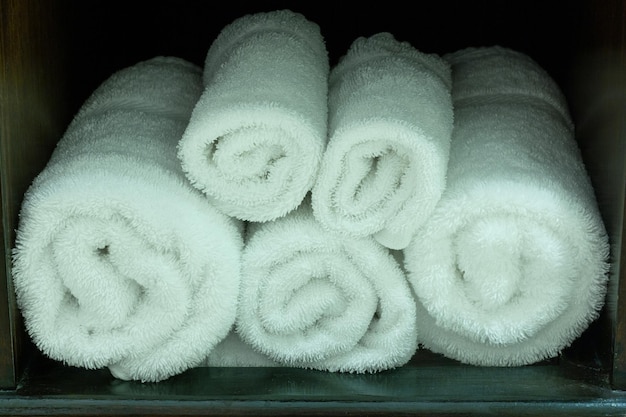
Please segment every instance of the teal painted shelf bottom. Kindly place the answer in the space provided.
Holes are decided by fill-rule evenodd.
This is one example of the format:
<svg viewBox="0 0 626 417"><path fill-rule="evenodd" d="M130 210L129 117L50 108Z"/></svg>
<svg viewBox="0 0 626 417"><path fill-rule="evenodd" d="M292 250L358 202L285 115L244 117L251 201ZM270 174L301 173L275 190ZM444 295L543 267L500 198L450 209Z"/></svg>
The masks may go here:
<svg viewBox="0 0 626 417"><path fill-rule="evenodd" d="M565 360L557 360L524 367L508 368L488 368L462 365L426 351L419 351L409 364L397 369L375 374L341 374L290 368L196 368L159 383L126 382L114 379L107 370L91 371L69 367L40 357L34 358L16 391L0 393L0 414L5 415L254 415L420 415L426 416L445 415L516 415L611 416L626 415L626 392L610 390L607 374L599 369L576 365Z"/></svg>

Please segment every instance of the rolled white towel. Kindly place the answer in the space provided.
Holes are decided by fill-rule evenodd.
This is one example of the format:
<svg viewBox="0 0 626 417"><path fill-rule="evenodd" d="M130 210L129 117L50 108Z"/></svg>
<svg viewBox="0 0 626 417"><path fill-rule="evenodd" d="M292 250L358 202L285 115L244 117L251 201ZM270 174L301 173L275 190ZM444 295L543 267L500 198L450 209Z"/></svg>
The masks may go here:
<svg viewBox="0 0 626 417"><path fill-rule="evenodd" d="M13 255L13 277L18 300L28 331L34 342L47 356L70 365L92 369L108 367L117 378L150 381L162 380L200 363L211 349L227 335L235 320L240 274L240 259L243 243L241 222L231 219L209 205L203 195L188 184L176 156L176 147L202 89L201 68L176 57L156 57L116 72L99 87L83 105L61 139L48 164L35 179L24 197Z"/></svg>
<svg viewBox="0 0 626 417"><path fill-rule="evenodd" d="M359 38L354 41L347 53L331 71L329 85L329 141L312 194L314 213L319 222L331 230L357 237L372 235L382 244L393 249L401 249L406 246L415 232L431 213L445 188L445 179L453 120L453 111L450 93L451 83L449 65L440 56L420 52L406 42L400 42L388 33L380 33L368 38Z"/></svg>
<svg viewBox="0 0 626 417"><path fill-rule="evenodd" d="M278 367L282 365L277 362L272 360L266 355L256 350L250 344L243 342L236 331L233 331L210 352L203 365L209 367Z"/></svg>
<svg viewBox="0 0 626 417"><path fill-rule="evenodd" d="M451 147L447 188L433 215L404 251L407 273L418 302L418 325L420 342L431 350L469 364L493 366L511 366L528 364L556 356L586 329L603 305L607 278L608 240L590 181L573 135L574 131L565 100L554 80L530 57L520 52L495 46L463 49L444 57L452 64L455 125Z"/></svg>
<svg viewBox="0 0 626 417"><path fill-rule="evenodd" d="M416 350L415 305L410 288L400 267L388 250L370 238L351 238L330 234L314 219L308 196L299 209L280 219L270 222L254 224L246 241L242 261L242 282L236 330L243 341L272 360L283 365L339 372L374 372L399 366L407 362Z"/></svg>
<svg viewBox="0 0 626 417"><path fill-rule="evenodd" d="M204 81L206 88L193 112L189 125L180 141L179 155L183 168L192 184L203 191L216 206L228 215L244 220L261 222L275 219L298 207L314 183L327 138L327 90L329 63L324 41L318 26L300 14L285 10L243 16L224 28L208 50L204 70Z"/></svg>

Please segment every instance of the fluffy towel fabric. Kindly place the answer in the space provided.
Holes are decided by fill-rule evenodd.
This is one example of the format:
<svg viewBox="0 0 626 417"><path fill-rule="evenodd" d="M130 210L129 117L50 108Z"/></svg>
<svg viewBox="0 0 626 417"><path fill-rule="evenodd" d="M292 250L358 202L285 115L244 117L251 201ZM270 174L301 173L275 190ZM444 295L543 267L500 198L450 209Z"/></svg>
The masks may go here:
<svg viewBox="0 0 626 417"><path fill-rule="evenodd" d="M275 219L297 208L315 181L327 136L327 90L329 66L327 52L319 27L300 14L285 10L243 16L224 28L209 49L204 67L204 80L206 88L193 112L189 125L180 141L179 154L183 168L192 184L203 191L215 205L228 215L244 220L261 222Z"/></svg>
<svg viewBox="0 0 626 417"><path fill-rule="evenodd" d="M534 60L518 51L494 46L461 50L444 57L452 64L455 125L451 148L447 188L432 217L404 252L406 269L418 301L418 323L420 342L429 349L469 364L493 366L513 366L533 363L556 355L579 335L597 315L604 301L607 274L608 238L598 210L594 194L573 135L573 127L564 98L553 80Z"/></svg>
<svg viewBox="0 0 626 417"><path fill-rule="evenodd" d="M242 246L241 222L233 220L209 205L203 195L187 183L176 155L176 147L202 90L201 69L176 57L157 57L116 72L97 89L81 108L59 143L49 163L34 181L24 197L13 257L13 275L17 297L28 330L35 343L46 355L70 365L89 368L109 367L115 376L125 379L156 381L167 378L201 362L210 350L227 335L235 320Z"/></svg>
<svg viewBox="0 0 626 417"><path fill-rule="evenodd" d="M444 189L453 120L453 112L450 92L451 80L449 65L439 55L420 53L408 43L398 41L390 33L380 33L368 38L359 38L354 41L347 53L331 71L329 86L329 140L320 169L320 173L313 190L313 205L315 216L325 227L338 232L357 237L372 235L382 244L393 249L403 249L417 229L432 212Z"/></svg>
<svg viewBox="0 0 626 417"><path fill-rule="evenodd" d="M232 331L229 335L212 350L202 366L215 367L278 367L282 365L277 362L272 360L267 356L256 350L250 344L243 342L236 331Z"/></svg>
<svg viewBox="0 0 626 417"><path fill-rule="evenodd" d="M370 238L359 239L336 236L324 230L314 218L308 196L299 209L278 220L254 225L246 241L242 263L242 282L236 330L243 341L273 361L283 365L331 371L364 373L374 372L399 366L407 362L416 350L415 304L410 288L400 267L388 250Z"/></svg>

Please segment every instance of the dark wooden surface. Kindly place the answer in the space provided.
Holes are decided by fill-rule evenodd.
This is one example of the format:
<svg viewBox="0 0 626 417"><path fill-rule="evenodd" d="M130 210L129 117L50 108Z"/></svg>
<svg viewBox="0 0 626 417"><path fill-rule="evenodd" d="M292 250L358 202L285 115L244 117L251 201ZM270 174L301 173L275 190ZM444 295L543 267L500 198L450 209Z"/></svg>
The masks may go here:
<svg viewBox="0 0 626 417"><path fill-rule="evenodd" d="M612 383L615 388L626 389L626 265L624 239L624 207L626 184L626 2L622 0L609 0L600 2L589 2L585 12L586 22L578 34L578 49L569 89L572 107L577 123L577 137L592 180L598 201L611 238L612 256L611 279L604 313L598 325L602 327L601 333L612 334L611 343Z"/></svg>
<svg viewBox="0 0 626 417"><path fill-rule="evenodd" d="M581 366L564 360L549 361L531 366L512 368L487 368L462 365L423 350L418 353L409 365L377 374L358 375L285 368L197 368L163 382L146 384L116 380L106 370L88 371L64 366L42 358L36 359L15 392L0 393L0 414L19 415L359 415L404 415L427 416L457 415L496 416L552 415L557 416L611 416L626 415L626 392L611 391L606 370Z"/></svg>
<svg viewBox="0 0 626 417"><path fill-rule="evenodd" d="M16 308L10 276L10 254L20 206L23 194L33 178L43 167L68 120L66 97L67 85L64 84L65 72L62 64L66 61L62 54L60 32L56 29L59 23L56 4L52 2L31 0L0 0L0 141L0 183L2 234L0 246L0 285L0 388L14 386L19 367L20 345L23 338L19 313Z"/></svg>

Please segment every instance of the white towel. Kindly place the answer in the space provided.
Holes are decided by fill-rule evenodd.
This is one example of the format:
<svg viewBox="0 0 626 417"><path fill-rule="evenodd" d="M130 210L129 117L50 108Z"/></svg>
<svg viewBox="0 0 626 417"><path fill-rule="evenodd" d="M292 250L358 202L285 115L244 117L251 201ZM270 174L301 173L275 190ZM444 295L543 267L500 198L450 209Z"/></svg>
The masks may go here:
<svg viewBox="0 0 626 417"><path fill-rule="evenodd" d="M202 190L215 205L228 215L244 220L261 222L275 219L297 208L315 181L327 136L327 90L329 63L324 41L318 26L300 14L285 10L243 16L224 28L208 50L204 70L204 80L206 88L193 112L189 125L180 141L179 154L184 170L193 185Z"/></svg>
<svg viewBox="0 0 626 417"><path fill-rule="evenodd" d="M525 365L556 356L586 329L603 305L607 278L608 238L598 210L593 190L573 135L574 129L565 100L554 80L530 57L520 52L497 46L462 49L444 57L452 64L455 125L451 147L447 188L433 215L404 251L407 273L418 300L418 325L420 342L431 350L469 364L492 366Z"/></svg>
<svg viewBox="0 0 626 417"><path fill-rule="evenodd" d="M372 235L382 244L393 249L403 249L417 229L429 216L443 192L453 123L453 111L450 93L451 83L449 65L438 55L421 53L408 43L398 41L389 33L380 33L368 38L359 38L354 41L347 53L331 71L329 85L329 141L313 192L313 207L316 218L330 230L357 237Z"/></svg>
<svg viewBox="0 0 626 417"><path fill-rule="evenodd" d="M236 330L243 341L272 360L282 365L340 372L374 372L399 366L407 362L416 350L415 305L410 288L400 267L388 250L370 238L350 238L329 234L314 220L308 196L299 209L280 219L270 222L253 224L246 241L242 261L242 282Z"/></svg>
<svg viewBox="0 0 626 417"><path fill-rule="evenodd" d="M250 344L243 342L236 331L233 331L211 351L203 364L206 367L278 367L283 366L279 363L272 360L267 356L256 350Z"/></svg>
<svg viewBox="0 0 626 417"><path fill-rule="evenodd" d="M24 196L13 256L13 277L18 300L28 331L36 345L48 356L70 365L92 369L108 367L117 378L149 381L162 380L200 363L212 348L227 335L235 320L240 273L240 259L243 243L241 225L210 206L203 195L187 183L176 155L176 147L202 89L201 69L177 57L156 57L116 72L100 86L84 104L61 139L48 164L36 178Z"/></svg>

